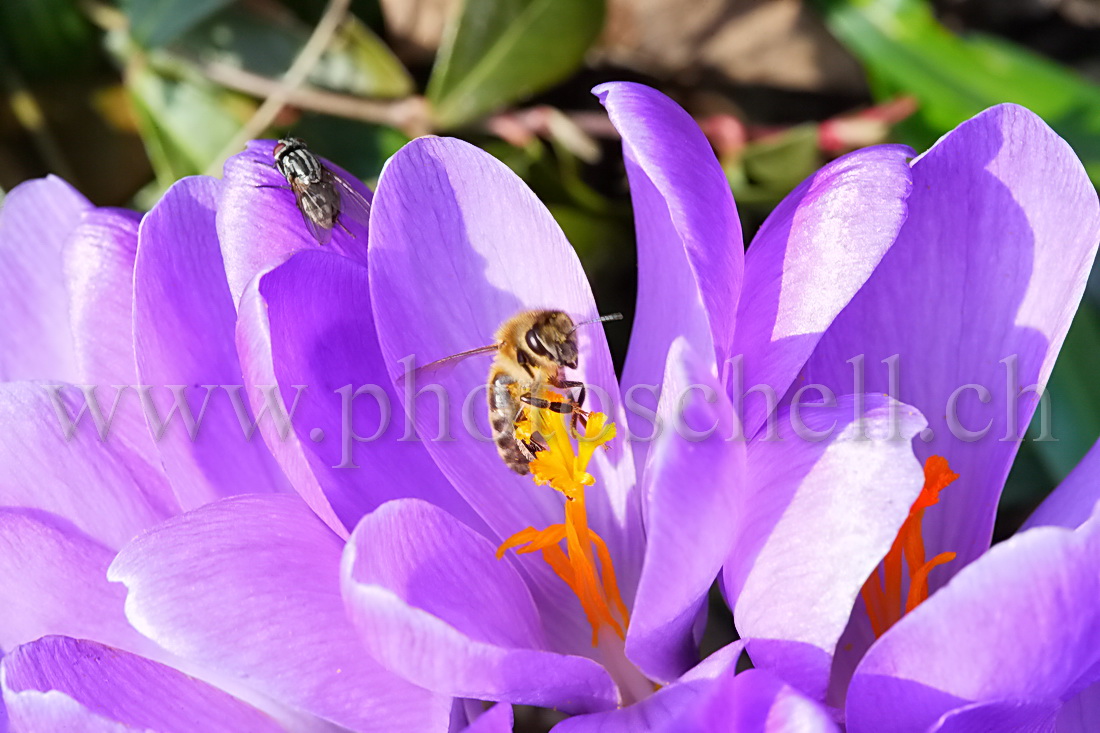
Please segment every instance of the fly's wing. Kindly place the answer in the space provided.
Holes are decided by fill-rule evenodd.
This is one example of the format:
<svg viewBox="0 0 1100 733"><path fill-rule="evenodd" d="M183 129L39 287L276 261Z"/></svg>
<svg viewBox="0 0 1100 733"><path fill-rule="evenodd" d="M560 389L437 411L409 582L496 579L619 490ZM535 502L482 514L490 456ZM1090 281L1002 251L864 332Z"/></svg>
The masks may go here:
<svg viewBox="0 0 1100 733"><path fill-rule="evenodd" d="M326 245L331 240L333 221L326 216L325 203L314 187L292 185L298 208L307 227L314 239L321 245Z"/></svg>
<svg viewBox="0 0 1100 733"><path fill-rule="evenodd" d="M363 226L368 227L371 203L350 185L343 177L325 169L326 177L340 196L340 214L348 216Z"/></svg>
<svg viewBox="0 0 1100 733"><path fill-rule="evenodd" d="M432 361L413 370L414 379L419 380L432 375L438 377L451 369L459 363L471 357L482 354L495 353L499 348L499 344L493 344L465 351ZM403 382L405 374L395 380L399 384Z"/></svg>

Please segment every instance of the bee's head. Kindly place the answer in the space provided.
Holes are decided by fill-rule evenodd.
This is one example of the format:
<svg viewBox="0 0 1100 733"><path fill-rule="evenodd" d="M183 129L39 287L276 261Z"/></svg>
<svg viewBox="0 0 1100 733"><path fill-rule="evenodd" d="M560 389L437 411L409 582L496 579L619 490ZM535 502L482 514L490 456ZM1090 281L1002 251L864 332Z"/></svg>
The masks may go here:
<svg viewBox="0 0 1100 733"><path fill-rule="evenodd" d="M576 369L578 360L578 349L575 334L575 326L573 321L566 313L559 311L547 311L539 316L524 336L524 345L535 355L549 360L561 366Z"/></svg>

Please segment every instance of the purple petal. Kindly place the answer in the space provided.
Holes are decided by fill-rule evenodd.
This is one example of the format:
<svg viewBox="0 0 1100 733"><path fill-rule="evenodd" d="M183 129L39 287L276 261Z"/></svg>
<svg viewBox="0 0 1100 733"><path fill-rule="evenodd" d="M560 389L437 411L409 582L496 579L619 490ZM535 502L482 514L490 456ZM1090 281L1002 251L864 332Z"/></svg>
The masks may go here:
<svg viewBox="0 0 1100 733"><path fill-rule="evenodd" d="M699 659L693 628L706 602L709 589L729 555L732 525L735 514L733 487L744 484L745 450L744 441L731 441L733 410L707 359L700 359L681 336L671 345L658 413L663 428L648 454L643 479L647 539L644 562L626 643L626 655L651 679L667 683L676 679Z"/></svg>
<svg viewBox="0 0 1100 733"><path fill-rule="evenodd" d="M1033 390L1019 397L1020 389L1045 384L1083 290L1100 237L1098 197L1074 152L1037 117L1021 107L1002 104L966 121L913 163L914 190L909 200L909 216L896 242L869 281L825 335L805 372L809 382L824 382L839 391L852 391L853 367L846 361L862 355L867 379L861 391L891 391L888 369L881 361L896 355L901 386L890 393L929 416L933 424L915 449L922 460L933 454L945 456L959 478L923 523L928 556L955 550L959 557L932 579L937 586L988 548L997 501L1019 443L1015 439L1029 422L1038 398ZM988 423L990 431L983 439L970 440L958 428L980 432ZM957 420L947 418L952 394L958 390ZM989 403L980 402L979 387L988 390ZM1017 374L1008 373L1015 356Z"/></svg>
<svg viewBox="0 0 1100 733"><path fill-rule="evenodd" d="M70 234L77 225L83 212L91 209L91 204L67 183L56 177L50 176L21 184L8 193L0 210L0 321L4 325L0 339L0 381L27 379L50 379L58 381L76 381L78 377L71 335L69 306L64 277L62 250Z"/></svg>
<svg viewBox="0 0 1100 733"><path fill-rule="evenodd" d="M124 590L106 580L106 569L115 553L56 515L32 509L2 508L0 512L0 596L5 600L0 606L0 649L8 650L48 634L63 634L95 639L122 648L143 652L153 646L130 626L123 612Z"/></svg>
<svg viewBox="0 0 1100 733"><path fill-rule="evenodd" d="M1057 722L1057 733L1090 733L1095 726L1095 721L1100 720L1100 683L1095 683L1064 703L1058 715Z"/></svg>
<svg viewBox="0 0 1100 733"><path fill-rule="evenodd" d="M370 284L381 349L394 380L406 371L400 360L412 355L419 364L493 342L493 334L502 322L526 308L556 308L580 320L596 316L594 300L578 259L551 216L520 179L496 159L466 143L454 139L420 138L403 147L387 164L381 175L372 213ZM452 370L417 379L416 389L435 383L444 389L451 403L445 433L454 440L438 440L437 396L425 393L415 401L416 430L445 475L501 539L528 526L542 527L561 521L561 500L554 492L506 470L489 436L483 393L492 358L484 356L456 364ZM590 526L606 540L614 558L641 553L641 529L633 491L634 470L628 443L617 439L608 451L597 451L590 470L598 481L587 497ZM617 415L618 387L602 327L594 324L579 329L580 367L571 377L589 383L593 407ZM559 597L563 584L536 558L526 564L535 579L536 593ZM633 579L619 579L626 597L632 596Z"/></svg>
<svg viewBox="0 0 1100 733"><path fill-rule="evenodd" d="M710 685L703 696L681 716L669 730L727 731L757 731L766 732L797 731L801 733L836 733L840 730L825 708L802 695L766 670L752 669L736 674L734 669L730 668Z"/></svg>
<svg viewBox="0 0 1100 733"><path fill-rule="evenodd" d="M883 725L894 731L925 731L945 713L972 703L1018 701L1041 705L1064 700L1097 681L1100 664L1100 618L1095 601L1100 595L1100 519L1094 518L1076 530L1040 526L998 544L896 624L871 647L852 679L847 698L847 722L852 733L883 730Z"/></svg>
<svg viewBox="0 0 1100 733"><path fill-rule="evenodd" d="M556 708L570 713L614 707L618 700L615 685L605 670L590 659L550 652L535 602L523 579L508 560L496 560L494 544L444 512L422 500L391 501L363 519L353 533L343 557L342 579L345 601L364 645L385 667L419 685L447 695Z"/></svg>
<svg viewBox="0 0 1100 733"><path fill-rule="evenodd" d="M696 708L708 699L720 679L735 674L736 663L744 649L743 642L736 641L713 653L674 683L661 687L643 699L615 710L568 718L553 728L554 733L609 733L643 731L711 730L696 727L693 718ZM738 728L719 727L713 730L743 730Z"/></svg>
<svg viewBox="0 0 1100 733"><path fill-rule="evenodd" d="M108 435L106 442L100 438L91 415L85 411L71 437L66 437L67 427L86 404L84 395L74 388L14 382L0 384L0 422L5 428L4 440L0 440L0 505L41 509L65 518L89 537L109 548L119 548L142 530L179 510L164 477L121 439Z"/></svg>
<svg viewBox="0 0 1100 733"><path fill-rule="evenodd" d="M1052 701L1044 703L1012 700L973 704L948 712L928 729L928 733L987 733L991 731L1012 731L1016 733L1043 733L1053 730L1055 719L1058 714L1058 704Z"/></svg>
<svg viewBox="0 0 1100 733"><path fill-rule="evenodd" d="M924 483L922 467L913 456L909 441L926 424L921 414L882 395L840 397L835 408L820 404L805 404L797 416L785 410L778 413L778 440L756 440L749 444L746 488L740 496L734 548L724 571L725 590L734 610L736 626L756 667L767 668L811 698L825 700L832 656L864 582L889 549Z"/></svg>
<svg viewBox="0 0 1100 733"><path fill-rule="evenodd" d="M1100 441L1098 441L1056 489L1046 498L1021 527L1021 531L1038 526L1059 526L1073 529L1079 526L1091 516L1100 496Z"/></svg>
<svg viewBox="0 0 1100 733"><path fill-rule="evenodd" d="M263 421L265 439L299 493L333 529L345 537L363 515L389 499L412 496L428 499L469 523L480 524L479 519L445 479L419 441L404 440L401 404L379 351L371 308L367 268L333 252L303 251L248 286L240 304L238 336L248 391L258 412L263 404L262 390L278 384L283 409L297 401L292 433L283 438L273 420ZM379 437L360 446L355 438ZM354 392L364 387L371 391L353 399Z"/></svg>
<svg viewBox="0 0 1100 733"><path fill-rule="evenodd" d="M48 636L13 650L2 662L3 693L13 724L20 730L101 730L98 726L111 720L130 728L164 731L279 731L283 729L267 716L228 694L162 664L95 642L60 636Z"/></svg>
<svg viewBox="0 0 1100 733"><path fill-rule="evenodd" d="M482 712L472 719L469 723L456 728L453 720L451 730L456 732L461 731L465 733L510 733L513 729L514 722L513 709L511 705L504 703L498 703ZM473 701L474 705L480 706L481 702Z"/></svg>
<svg viewBox="0 0 1100 733"><path fill-rule="evenodd" d="M762 669L751 669L737 674L736 661L744 645L735 643L714 654L678 681L625 708L567 719L554 726L554 733L607 733L645 731L672 733L683 731L796 731L834 733L839 730L825 709ZM720 657L716 664L713 657Z"/></svg>
<svg viewBox="0 0 1100 733"><path fill-rule="evenodd" d="M722 365L733 353L736 306L741 291L744 257L741 228L730 187L707 139L692 118L672 100L653 89L636 83L612 82L593 88L623 139L623 149L633 202L638 252L638 297L631 345L623 377L623 385L660 385L668 350L676 337L684 336L701 357ZM632 426L641 435L649 435L649 427L642 428L638 416L631 412ZM643 392L635 392L635 402L653 408Z"/></svg>
<svg viewBox="0 0 1100 733"><path fill-rule="evenodd" d="M201 176L181 180L171 187L142 223L135 273L134 327L139 376L143 385L151 385L145 410L155 436L160 423L169 421L157 441L164 464L184 510L227 495L289 489L285 478L259 436L248 432L254 420L242 389L243 377L235 346L235 309L226 284L214 220L219 181ZM173 385L184 391L196 426L192 440L185 421L178 412L169 419L174 402Z"/></svg>
<svg viewBox="0 0 1100 733"><path fill-rule="evenodd" d="M233 305L238 303L247 285L255 275L280 263L296 251L322 247L309 231L286 180L274 167L273 151L276 144L275 140L252 140L243 151L226 161L217 209L217 228ZM352 216L341 215L325 248L366 264L367 228ZM322 159L323 163L369 202L373 195L363 184L340 167Z"/></svg>
<svg viewBox="0 0 1100 733"><path fill-rule="evenodd" d="M749 388L764 384L783 396L828 327L866 281L895 240L907 214L906 202L912 186L912 175L906 158L915 154L906 146L884 145L857 151L830 163L797 187L769 216L750 245L745 262L745 283L739 306L734 354L744 355L742 385ZM745 435L753 436L767 417L764 401L749 398L744 409Z"/></svg>
<svg viewBox="0 0 1100 733"><path fill-rule="evenodd" d="M298 497L289 495L248 495L219 501L170 520L147 532L123 549L107 571L109 579L127 584L126 613L132 624L163 647L189 661L217 669L266 696L350 728L374 730L421 729L445 725L451 702L397 679L373 662L363 651L343 610L338 577L342 543Z"/></svg>

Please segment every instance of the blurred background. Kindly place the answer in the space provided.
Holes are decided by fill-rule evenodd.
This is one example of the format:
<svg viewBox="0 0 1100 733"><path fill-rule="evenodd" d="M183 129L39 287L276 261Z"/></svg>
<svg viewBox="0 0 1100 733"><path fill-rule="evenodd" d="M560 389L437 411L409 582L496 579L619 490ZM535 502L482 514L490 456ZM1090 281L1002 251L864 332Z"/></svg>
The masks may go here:
<svg viewBox="0 0 1100 733"><path fill-rule="evenodd" d="M954 125L992 104L1014 100L1038 113L1075 148L1096 184L1100 178L1100 0L492 0L1 0L0 16L0 189L51 172L64 176L97 204L148 208L171 182L187 174L220 173L222 163L249 139L291 133L371 183L386 158L411 137L431 132L463 137L492 152L524 178L553 213L577 249L593 281L601 312L633 312L635 267L630 203L616 135L589 89L600 81L625 79L645 82L676 98L700 122L723 164L745 225L746 243L780 198L827 160L861 146L896 140L923 150ZM1100 281L1092 284L1051 380L1054 442L1025 442L1004 497L997 535L1006 537L1100 436L1100 323ZM621 364L630 323L607 330Z"/></svg>

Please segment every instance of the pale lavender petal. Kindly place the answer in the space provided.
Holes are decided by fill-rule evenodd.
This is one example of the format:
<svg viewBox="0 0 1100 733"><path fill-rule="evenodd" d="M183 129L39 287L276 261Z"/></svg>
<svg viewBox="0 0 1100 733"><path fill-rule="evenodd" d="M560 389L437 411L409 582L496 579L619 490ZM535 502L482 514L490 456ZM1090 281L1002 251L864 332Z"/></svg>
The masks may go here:
<svg viewBox="0 0 1100 733"><path fill-rule="evenodd" d="M132 733L133 728L93 713L69 696L57 691L41 692L31 690L16 694L7 693L12 702L7 716L0 721L0 731L7 732L9 723L12 731L69 731L78 730L84 733ZM0 667L0 684L2 684L2 667Z"/></svg>
<svg viewBox="0 0 1100 733"><path fill-rule="evenodd" d="M82 213L92 208L85 198L60 178L51 176L22 183L6 195L0 215L0 323L4 324L0 338L0 381L27 379L50 379L60 381L76 381L78 377L72 341L68 298L64 279L62 249L70 234L77 225Z"/></svg>
<svg viewBox="0 0 1100 733"><path fill-rule="evenodd" d="M1098 441L1056 489L1052 492L1023 524L1022 530L1040 526L1056 526L1074 528L1079 526L1091 516L1100 496L1100 441Z"/></svg>
<svg viewBox="0 0 1100 733"><path fill-rule="evenodd" d="M85 395L73 387L12 382L0 384L0 422L5 428L4 440L0 440L0 505L41 509L63 517L92 539L111 549L121 547L142 530L179 511L165 478L122 440L108 435L103 442L86 407ZM68 428L81 410L86 409L70 438Z"/></svg>
<svg viewBox="0 0 1100 733"><path fill-rule="evenodd" d="M276 265L296 251L323 247L366 264L367 228L352 216L340 215L328 245L320 245L309 231L286 180L274 167L273 150L276 144L275 140L254 140L249 142L245 150L226 161L217 209L217 228L233 305L238 304L245 288L255 275ZM327 167L342 178L369 202L373 195L363 184L340 167L321 159Z"/></svg>
<svg viewBox="0 0 1100 733"><path fill-rule="evenodd" d="M866 281L895 240L907 214L906 200L912 187L912 174L906 158L915 154L906 146L885 145L860 150L833 161L802 183L778 205L759 230L745 258L745 282L738 309L736 338L732 354L743 355L742 385L730 384L735 397L760 384L783 396L828 327ZM766 401L756 396L745 400L743 415L746 435L753 436L766 418Z"/></svg>
<svg viewBox="0 0 1100 733"><path fill-rule="evenodd" d="M551 216L521 180L494 157L455 139L420 138L402 148L387 164L380 177L371 219L370 287L381 348L393 379L403 375L410 355L420 364L493 342L494 331L506 320L526 308L556 308L580 320L598 315L589 286L575 254ZM416 388L437 383L451 400L445 434L454 440L439 440L438 397L427 392L416 400L416 430L445 475L501 539L528 526L543 527L561 520L560 496L508 471L489 437L484 391L492 358L481 356L417 379ZM633 489L634 471L629 444L616 439L607 451L597 451L590 470L598 481L587 497L591 527L606 540L615 558L642 553L641 527ZM579 329L580 368L568 374L589 384L590 406L617 416L618 386L601 324ZM526 563L538 598L562 598L563 584L537 559ZM582 640L586 635L582 624L552 636ZM631 597L636 578L620 577L625 596Z"/></svg>
<svg viewBox="0 0 1100 733"><path fill-rule="evenodd" d="M71 324L79 383L136 385L133 339L133 275L140 217L137 213L119 209L93 209L86 212L70 235L63 252L63 268L70 299Z"/></svg>
<svg viewBox="0 0 1100 733"><path fill-rule="evenodd" d="M745 482L745 441L732 439L734 414L724 390L711 371L713 364L697 356L684 337L678 337L670 347L658 411L662 431L649 452L642 482L647 541L644 562L626 642L626 655L651 679L665 683L674 681L698 660L698 646L693 631L712 584L729 555L735 513L734 490Z"/></svg>
<svg viewBox="0 0 1100 733"><path fill-rule="evenodd" d="M973 703L1015 701L1041 706L1065 700L1098 681L1100 666L1100 617L1095 600L1100 596L1100 520L1095 516L1076 530L1042 526L1019 534L995 546L902 619L871 647L852 679L847 698L848 729L853 733L884 730L883 726L900 733L924 731L947 712Z"/></svg>
<svg viewBox="0 0 1100 733"><path fill-rule="evenodd" d="M123 611L124 589L107 581L106 570L115 553L66 521L50 513L31 509L1 508L0 513L0 596L5 600L0 606L0 650L9 651L18 645L52 633L95 639L121 648L144 653L153 645L130 626Z"/></svg>
<svg viewBox="0 0 1100 733"><path fill-rule="evenodd" d="M533 597L509 559L496 560L492 543L443 511L421 500L408 499L389 502L362 520L349 541L343 558L342 579L345 602L365 646L385 667L419 685L450 696L536 705L574 713L615 707L618 701L615 686L605 669L590 659L551 652Z"/></svg>
<svg viewBox="0 0 1100 733"><path fill-rule="evenodd" d="M111 440L123 440L153 464L160 465L160 457L148 429L136 387L138 382L134 349L133 316L133 281L140 215L129 210L100 208L86 211L69 237L63 252L63 266L69 298L75 364L79 384L95 386L98 399L111 402L118 398L111 426Z"/></svg>
<svg viewBox="0 0 1100 733"><path fill-rule="evenodd" d="M134 327L139 374L142 384L150 386L144 408L173 487L185 510L220 497L244 493L289 490L289 485L259 435L250 432L254 419L242 389L243 377L235 346L235 310L225 278L214 220L220 181L196 176L176 182L144 219L139 234L139 248L135 270ZM173 412L176 394L185 394L195 428L193 440L185 416Z"/></svg>
<svg viewBox="0 0 1100 733"><path fill-rule="evenodd" d="M1015 105L1002 105L986 111L949 133L913 164L913 192L909 199L909 216L897 240L872 277L823 338L804 374L808 382L824 382L839 391L853 391L853 357L864 358L865 391L890 391L890 378L884 360L896 355L901 386L892 395L929 416L931 428L915 446L920 459L942 454L960 477L923 523L928 556L954 550L958 558L931 579L936 587L988 548L997 502L1021 435L1037 404L1036 391L1018 392L1032 385L1044 386L1081 296L1100 238L1100 210L1096 193L1073 151L1035 115ZM979 432L989 425L987 436L971 441L961 429ZM953 392L957 395L956 420L948 420Z"/></svg>
<svg viewBox="0 0 1100 733"><path fill-rule="evenodd" d="M260 711L218 689L162 664L100 643L61 636L49 636L17 648L2 660L3 695L15 727L22 730L86 730L105 721L117 722L127 729L155 730L165 733L192 731L279 731L283 728Z"/></svg>
<svg viewBox="0 0 1100 733"><path fill-rule="evenodd" d="M706 137L691 117L671 99L651 88L635 83L611 82L593 88L623 139L623 152L631 189L638 249L638 287L636 316L622 382L627 387L638 384L658 386L664 373L667 352L675 338L683 335L701 357L721 365L732 355L737 309L745 264L741 228L729 184ZM648 435L648 426L642 427L640 416L631 412L632 427L641 435ZM650 408L657 407L644 391L636 391L635 401Z"/></svg>
<svg viewBox="0 0 1100 733"><path fill-rule="evenodd" d="M797 416L785 409L779 413L777 440L756 440L749 444L746 487L739 494L734 548L724 571L725 591L734 611L735 622L755 666L771 670L787 683L816 700L825 701L833 653L864 582L886 554L924 483L923 469L913 456L909 441L927 424L918 412L878 394L841 397L834 406L805 404Z"/></svg>
<svg viewBox="0 0 1100 733"><path fill-rule="evenodd" d="M250 284L241 300L238 324L239 351L246 374L247 389L257 413L265 406L265 391L274 395L273 385L277 385L284 416L289 406L295 406L290 430L282 434L274 420L264 419L261 429L268 444L296 489L319 516L345 537L363 515L389 499L412 496L427 499L471 524L482 526L479 519L442 474L418 440L401 440L406 427L399 397L382 359L375 332L366 267L338 254L311 250L301 252Z"/></svg>
<svg viewBox="0 0 1100 733"><path fill-rule="evenodd" d="M126 614L133 625L163 647L189 661L216 669L254 690L290 706L357 730L428 729L445 726L451 702L396 678L371 660L364 652L344 611L339 586L339 565L343 542L295 495L249 495L218 501L160 524L123 549L107 571L109 579L127 584Z"/></svg>
<svg viewBox="0 0 1100 733"><path fill-rule="evenodd" d="M1012 700L972 704L944 714L936 723L929 727L927 733L988 733L992 731L1011 731L1015 733L1046 733L1053 730L1054 723L1058 713L1058 703L1053 701L1042 703Z"/></svg>

